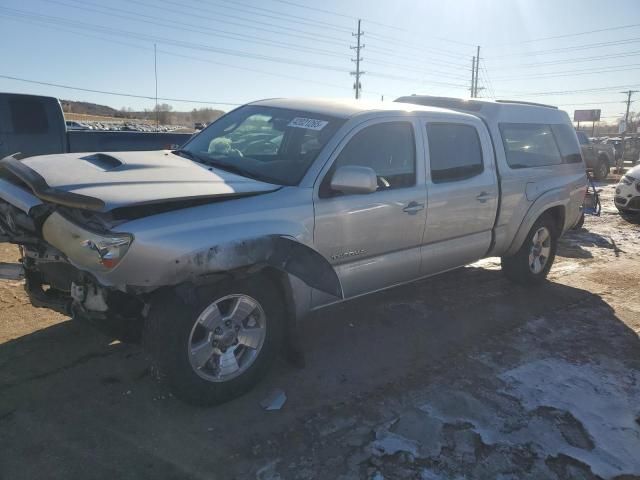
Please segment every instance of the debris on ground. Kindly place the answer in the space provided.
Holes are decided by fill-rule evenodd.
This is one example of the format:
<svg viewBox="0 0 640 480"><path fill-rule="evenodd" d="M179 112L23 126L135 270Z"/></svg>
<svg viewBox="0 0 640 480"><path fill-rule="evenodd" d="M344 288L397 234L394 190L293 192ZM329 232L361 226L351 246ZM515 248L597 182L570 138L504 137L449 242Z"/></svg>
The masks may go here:
<svg viewBox="0 0 640 480"><path fill-rule="evenodd" d="M287 398L285 392L281 389L272 389L268 394L260 403L263 408L268 411L277 410L281 409L285 403Z"/></svg>

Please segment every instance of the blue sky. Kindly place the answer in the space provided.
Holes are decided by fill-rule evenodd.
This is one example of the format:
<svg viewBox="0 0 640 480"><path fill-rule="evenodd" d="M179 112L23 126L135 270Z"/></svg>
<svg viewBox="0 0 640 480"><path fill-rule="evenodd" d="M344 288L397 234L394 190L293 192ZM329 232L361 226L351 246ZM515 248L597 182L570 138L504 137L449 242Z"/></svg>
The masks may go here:
<svg viewBox="0 0 640 480"><path fill-rule="evenodd" d="M353 97L352 58L356 18L362 18L364 49L362 67L363 98L391 100L401 95L415 93L468 97L471 59L477 45L481 45L483 95L552 103L571 112L574 108L602 108L604 117L615 116L624 111L622 90L640 86L640 0L564 0L437 0L354 1L264 0L3 0L0 6L0 24L3 34L1 75L72 86L152 97L154 93L153 43L157 43L159 97L201 101L225 110L253 99L280 96ZM110 105L114 107L153 108L153 100L76 91L0 78L0 90L43 94ZM175 109L184 110L206 105L179 101L168 101ZM581 35L571 34L613 27L625 27Z"/></svg>

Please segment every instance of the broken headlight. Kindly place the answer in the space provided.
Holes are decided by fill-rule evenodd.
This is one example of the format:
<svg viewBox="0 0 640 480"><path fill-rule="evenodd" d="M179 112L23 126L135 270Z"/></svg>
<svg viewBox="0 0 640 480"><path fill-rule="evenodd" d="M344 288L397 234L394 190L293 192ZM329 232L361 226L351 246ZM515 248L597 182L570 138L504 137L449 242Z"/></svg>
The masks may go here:
<svg viewBox="0 0 640 480"><path fill-rule="evenodd" d="M128 249L132 240L131 236L126 235L116 235L98 238L88 238L82 242L82 246L92 251L98 256L100 264L108 270L114 268L122 258Z"/></svg>
<svg viewBox="0 0 640 480"><path fill-rule="evenodd" d="M123 233L110 233L102 234L90 231L74 223L55 211L44 223L42 230L44 239L50 244L65 254L70 262L81 268L100 271L107 271L115 268L126 253L134 239L131 235Z"/></svg>

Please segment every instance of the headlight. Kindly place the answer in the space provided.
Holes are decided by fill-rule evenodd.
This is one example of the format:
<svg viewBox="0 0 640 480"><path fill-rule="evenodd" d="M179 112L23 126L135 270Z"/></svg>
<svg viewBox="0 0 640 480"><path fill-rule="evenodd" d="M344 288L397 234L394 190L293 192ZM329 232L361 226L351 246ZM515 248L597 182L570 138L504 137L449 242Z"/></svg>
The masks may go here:
<svg viewBox="0 0 640 480"><path fill-rule="evenodd" d="M632 185L636 178L626 175L622 177L621 182L628 186L631 185Z"/></svg>
<svg viewBox="0 0 640 480"><path fill-rule="evenodd" d="M128 249L132 240L129 235L123 235L121 236L117 236L101 237L97 239L93 238L88 239L82 242L82 246L94 252L98 256L100 264L108 270L114 268L122 258Z"/></svg>
<svg viewBox="0 0 640 480"><path fill-rule="evenodd" d="M118 233L102 234L92 232L77 225L55 211L43 224L42 232L45 240L66 255L71 263L81 268L97 271L107 271L115 268L126 253L134 239L131 235Z"/></svg>

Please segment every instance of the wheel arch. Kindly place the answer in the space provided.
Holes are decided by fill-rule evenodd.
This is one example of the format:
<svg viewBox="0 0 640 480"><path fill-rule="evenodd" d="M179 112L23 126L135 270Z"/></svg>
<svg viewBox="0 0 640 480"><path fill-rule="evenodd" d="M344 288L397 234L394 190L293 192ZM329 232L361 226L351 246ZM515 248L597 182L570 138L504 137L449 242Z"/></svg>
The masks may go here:
<svg viewBox="0 0 640 480"><path fill-rule="evenodd" d="M507 250L504 255L509 256L515 254L520 248L526 239L526 237L533 225L542 215L549 214L553 219L559 235L561 235L565 232L566 228L565 224L566 220L567 200L562 197L562 191L554 190L543 195L536 200L529 209L522 222L510 246Z"/></svg>

